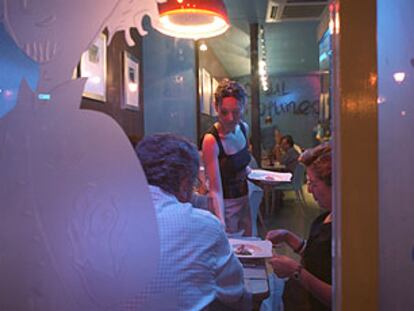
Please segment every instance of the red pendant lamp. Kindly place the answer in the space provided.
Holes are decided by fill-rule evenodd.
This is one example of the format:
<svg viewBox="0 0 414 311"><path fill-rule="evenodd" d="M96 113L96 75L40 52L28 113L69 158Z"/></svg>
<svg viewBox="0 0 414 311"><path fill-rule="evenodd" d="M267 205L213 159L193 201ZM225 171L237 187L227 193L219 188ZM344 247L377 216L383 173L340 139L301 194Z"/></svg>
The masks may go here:
<svg viewBox="0 0 414 311"><path fill-rule="evenodd" d="M210 38L224 33L229 27L229 22L226 8L222 0L167 0L166 2L158 4L160 16L160 22L157 28L163 34L174 37L192 39Z"/></svg>

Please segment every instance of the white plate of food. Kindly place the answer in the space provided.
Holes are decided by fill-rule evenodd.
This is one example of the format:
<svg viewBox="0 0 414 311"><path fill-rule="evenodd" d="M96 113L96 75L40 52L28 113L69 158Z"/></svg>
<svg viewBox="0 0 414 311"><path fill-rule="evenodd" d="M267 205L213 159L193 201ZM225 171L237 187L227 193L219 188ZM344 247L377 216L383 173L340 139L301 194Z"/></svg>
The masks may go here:
<svg viewBox="0 0 414 311"><path fill-rule="evenodd" d="M263 258L272 257L272 244L270 241L256 240L231 239L229 240L230 244L236 256L242 258Z"/></svg>
<svg viewBox="0 0 414 311"><path fill-rule="evenodd" d="M249 179L254 180L268 182L290 182L292 177L292 174L288 172L275 172L266 170L258 169L254 169L249 173L248 177Z"/></svg>

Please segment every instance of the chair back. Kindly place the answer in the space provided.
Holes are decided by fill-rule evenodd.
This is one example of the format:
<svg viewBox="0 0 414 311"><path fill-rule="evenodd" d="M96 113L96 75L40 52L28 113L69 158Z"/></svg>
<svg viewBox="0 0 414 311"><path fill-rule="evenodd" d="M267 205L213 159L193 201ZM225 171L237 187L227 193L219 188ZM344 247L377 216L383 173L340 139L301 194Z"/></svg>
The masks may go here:
<svg viewBox="0 0 414 311"><path fill-rule="evenodd" d="M259 210L262 199L264 194L262 189L254 184L248 180L249 198L250 214L251 218L252 228L252 236L257 236L258 234L257 223L257 219L260 212Z"/></svg>
<svg viewBox="0 0 414 311"><path fill-rule="evenodd" d="M298 163L295 168L292 179L292 182L294 190L300 190L302 187L304 183L305 173L305 167L303 164L299 163Z"/></svg>

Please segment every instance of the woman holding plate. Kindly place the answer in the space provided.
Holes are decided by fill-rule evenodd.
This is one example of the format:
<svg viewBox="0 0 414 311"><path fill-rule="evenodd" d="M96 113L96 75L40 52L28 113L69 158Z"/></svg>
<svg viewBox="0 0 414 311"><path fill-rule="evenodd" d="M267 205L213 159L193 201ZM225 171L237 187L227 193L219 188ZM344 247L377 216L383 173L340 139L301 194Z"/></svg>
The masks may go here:
<svg viewBox="0 0 414 311"><path fill-rule="evenodd" d="M209 183L210 208L225 226L227 233L231 235L251 235L252 229L249 206L247 178L250 155L248 148L248 125L244 122L241 119L247 100L247 96L245 90L239 83L227 79L223 79L218 86L214 95L215 102L214 103L218 116L218 120L204 135L202 141L202 148L203 158Z"/></svg>

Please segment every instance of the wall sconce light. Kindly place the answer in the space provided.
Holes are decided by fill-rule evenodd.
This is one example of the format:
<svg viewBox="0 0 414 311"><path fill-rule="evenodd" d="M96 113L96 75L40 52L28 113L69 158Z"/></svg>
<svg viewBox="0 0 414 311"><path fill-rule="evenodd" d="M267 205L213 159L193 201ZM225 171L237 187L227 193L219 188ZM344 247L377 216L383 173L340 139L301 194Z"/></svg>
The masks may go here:
<svg viewBox="0 0 414 311"><path fill-rule="evenodd" d="M222 0L167 0L166 2L158 4L160 18L157 30L166 35L179 38L194 39L210 38L224 33L229 27L229 22L226 8Z"/></svg>

